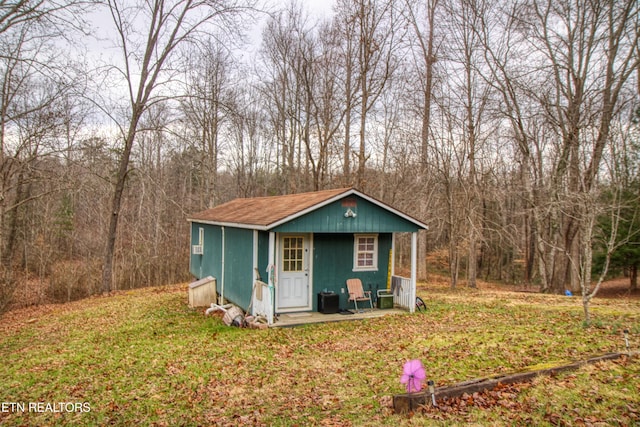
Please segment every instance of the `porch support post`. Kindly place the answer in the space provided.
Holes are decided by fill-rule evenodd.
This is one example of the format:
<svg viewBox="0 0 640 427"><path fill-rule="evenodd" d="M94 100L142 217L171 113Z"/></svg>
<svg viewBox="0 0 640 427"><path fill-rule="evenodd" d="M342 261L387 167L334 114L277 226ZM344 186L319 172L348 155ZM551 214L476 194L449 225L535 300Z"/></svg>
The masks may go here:
<svg viewBox="0 0 640 427"><path fill-rule="evenodd" d="M409 310L411 313L415 312L416 291L417 283L417 248L418 232L412 232L411 239L411 288L410 295Z"/></svg>

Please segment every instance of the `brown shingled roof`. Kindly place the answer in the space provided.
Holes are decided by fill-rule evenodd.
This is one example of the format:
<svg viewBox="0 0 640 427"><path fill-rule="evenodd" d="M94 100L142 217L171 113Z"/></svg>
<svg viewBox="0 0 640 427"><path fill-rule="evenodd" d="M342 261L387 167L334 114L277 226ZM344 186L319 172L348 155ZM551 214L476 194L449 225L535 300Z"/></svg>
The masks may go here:
<svg viewBox="0 0 640 427"><path fill-rule="evenodd" d="M350 188L337 189L278 196L247 198L236 199L190 216L188 220L219 223L258 226L265 227L300 213L315 206L331 201L338 196L354 191Z"/></svg>

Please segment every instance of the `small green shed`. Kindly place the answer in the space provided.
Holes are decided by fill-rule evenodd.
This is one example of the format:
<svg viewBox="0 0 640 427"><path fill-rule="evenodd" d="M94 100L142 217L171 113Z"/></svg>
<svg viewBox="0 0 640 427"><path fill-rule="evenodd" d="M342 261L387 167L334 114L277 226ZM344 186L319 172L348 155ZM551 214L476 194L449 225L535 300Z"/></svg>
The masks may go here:
<svg viewBox="0 0 640 427"><path fill-rule="evenodd" d="M388 277L393 276L394 303L413 311L415 306L417 235L418 230L428 228L425 224L374 198L352 188L337 189L280 196L236 199L190 216L191 238L190 273L198 279L210 276L216 278L216 289L221 301L230 301L255 315L265 315L272 324L275 313L318 311L319 292L337 294L341 310L349 308L346 279L360 278L365 290L371 290L375 297L376 291L387 288ZM411 273L409 278L395 277L391 252L394 248L396 233L411 233Z"/></svg>

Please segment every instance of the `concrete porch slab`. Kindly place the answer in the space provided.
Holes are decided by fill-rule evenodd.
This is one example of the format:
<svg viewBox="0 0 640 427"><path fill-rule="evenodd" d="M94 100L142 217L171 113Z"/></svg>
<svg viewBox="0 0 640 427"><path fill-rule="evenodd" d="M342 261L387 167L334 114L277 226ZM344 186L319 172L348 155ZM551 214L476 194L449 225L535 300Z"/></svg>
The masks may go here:
<svg viewBox="0 0 640 427"><path fill-rule="evenodd" d="M355 310L351 310L355 314L325 314L317 312L283 313L279 314L276 321L270 326L275 328L280 327L291 327L317 323L340 322L382 317L389 315L408 313L408 311L402 309L395 308L391 309L381 309L365 310L362 312L355 312Z"/></svg>

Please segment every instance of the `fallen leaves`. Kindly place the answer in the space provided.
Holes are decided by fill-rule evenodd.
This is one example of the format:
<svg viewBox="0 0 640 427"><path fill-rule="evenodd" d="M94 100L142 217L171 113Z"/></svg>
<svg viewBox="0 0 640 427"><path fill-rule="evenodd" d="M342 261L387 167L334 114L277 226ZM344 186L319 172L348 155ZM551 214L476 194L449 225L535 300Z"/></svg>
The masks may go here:
<svg viewBox="0 0 640 427"><path fill-rule="evenodd" d="M533 365L616 349L622 341L613 333L615 324L638 325L640 306L624 307L624 314L602 315L603 323L612 328L582 329L579 308L554 307L555 302L569 303L564 299L540 296L530 305L525 297L461 290L424 292L427 313L288 329L258 331L224 327L220 320L186 309L184 288L173 292L165 289L160 292L136 292L46 309L43 314L31 309L3 317L3 321L18 322L18 327L5 326L0 345L5 363L0 371L0 389L7 389L14 399L39 399L81 397L91 399L92 413L79 420L87 424L127 424L143 415L145 423L159 425L307 425L330 426L369 425L408 425L404 418L392 413L392 395L404 390L399 381L404 361L421 358L429 377L441 385L521 369ZM638 362L626 366L598 365L578 375L565 375L526 385L515 384L439 402L440 408L426 407L414 416L446 420L452 424L555 424L594 425L605 417L605 410L622 425L638 420ZM65 419L13 419L8 424L65 424ZM564 404L572 393L583 400ZM587 373L596 376L597 382L582 377Z"/></svg>
<svg viewBox="0 0 640 427"><path fill-rule="evenodd" d="M623 357L614 361L602 362L585 366L575 373L537 377L531 382L508 384L499 384L492 389L473 393L467 393L451 398L439 398L436 406L429 404L420 407L419 415L432 419L458 422L462 420L493 420L490 424L497 419L508 424L540 424L541 420L550 425L557 426L586 426L590 427L616 425L635 425L640 423L640 402L638 390L623 392L623 388L615 387L616 382L610 379L617 378L624 383L635 383L626 375L638 375L638 362ZM614 404L611 397L615 396L632 403ZM625 371L630 368L634 373ZM624 371L623 375L616 374Z"/></svg>
<svg viewBox="0 0 640 427"><path fill-rule="evenodd" d="M529 409L526 402L520 402L516 400L518 394L530 387L530 383L516 383L507 385L499 384L493 389L469 394L465 393L460 396L440 399L436 400L438 406L426 405L422 407L424 414L437 416L443 413L451 415L465 415L469 412L470 408L487 409L498 406L511 411L526 411Z"/></svg>

